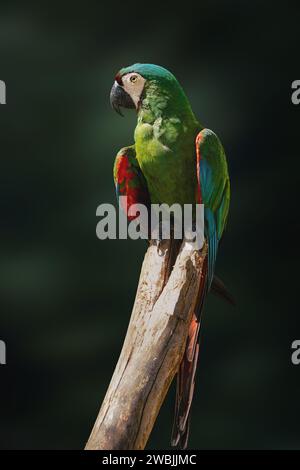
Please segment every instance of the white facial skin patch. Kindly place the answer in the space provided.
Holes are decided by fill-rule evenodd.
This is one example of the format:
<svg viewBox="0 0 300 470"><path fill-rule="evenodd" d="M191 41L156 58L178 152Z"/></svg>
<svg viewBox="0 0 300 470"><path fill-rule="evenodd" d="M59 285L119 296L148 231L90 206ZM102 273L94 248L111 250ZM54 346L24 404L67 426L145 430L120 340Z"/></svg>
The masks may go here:
<svg viewBox="0 0 300 470"><path fill-rule="evenodd" d="M146 80L139 74L134 72L126 74L122 77L123 87L124 89L130 96L135 105L137 109L140 101L140 100L144 87L145 82Z"/></svg>

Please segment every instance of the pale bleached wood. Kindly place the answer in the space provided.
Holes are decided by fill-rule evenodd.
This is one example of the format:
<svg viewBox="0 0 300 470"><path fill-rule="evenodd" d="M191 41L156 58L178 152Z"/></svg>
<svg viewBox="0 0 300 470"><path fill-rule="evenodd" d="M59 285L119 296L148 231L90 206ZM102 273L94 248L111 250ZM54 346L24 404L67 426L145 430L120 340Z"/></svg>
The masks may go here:
<svg viewBox="0 0 300 470"><path fill-rule="evenodd" d="M195 251L190 244L183 242L177 257L179 245L173 240L162 242L159 248L154 244L150 244L144 259L134 305L124 344L110 384L86 446L86 450L111 450L144 449L163 401L182 359L190 321L196 303L203 263L207 252L206 244L201 251ZM171 268L176 259L175 266Z"/></svg>

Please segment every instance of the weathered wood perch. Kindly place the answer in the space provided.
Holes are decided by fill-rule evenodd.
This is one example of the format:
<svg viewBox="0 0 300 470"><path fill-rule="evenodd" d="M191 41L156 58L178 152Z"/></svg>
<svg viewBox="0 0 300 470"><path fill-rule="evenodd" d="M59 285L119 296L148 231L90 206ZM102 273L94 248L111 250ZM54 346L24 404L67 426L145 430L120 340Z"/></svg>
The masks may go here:
<svg viewBox="0 0 300 470"><path fill-rule="evenodd" d="M192 250L188 243L183 242L181 246L174 240L164 241L158 252L156 245L150 244L144 259L134 305L124 344L108 390L86 446L86 450L111 450L144 449L161 406L171 383L179 367L183 355L189 324L196 301L202 268L207 251L206 245L199 251Z"/></svg>

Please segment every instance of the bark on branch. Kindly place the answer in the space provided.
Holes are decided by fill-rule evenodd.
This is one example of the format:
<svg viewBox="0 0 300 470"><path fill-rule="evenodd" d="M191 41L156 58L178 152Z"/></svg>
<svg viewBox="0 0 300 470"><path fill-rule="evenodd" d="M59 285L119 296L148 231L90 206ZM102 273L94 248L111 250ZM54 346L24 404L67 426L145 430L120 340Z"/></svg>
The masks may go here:
<svg viewBox="0 0 300 470"><path fill-rule="evenodd" d="M164 241L158 252L156 245L150 245L144 259L139 281L135 302L123 347L111 381L97 418L86 446L86 450L111 450L144 449L165 396L182 360L190 321L196 302L202 268L207 251L206 245L199 251L194 251L186 241L180 246L176 240Z"/></svg>

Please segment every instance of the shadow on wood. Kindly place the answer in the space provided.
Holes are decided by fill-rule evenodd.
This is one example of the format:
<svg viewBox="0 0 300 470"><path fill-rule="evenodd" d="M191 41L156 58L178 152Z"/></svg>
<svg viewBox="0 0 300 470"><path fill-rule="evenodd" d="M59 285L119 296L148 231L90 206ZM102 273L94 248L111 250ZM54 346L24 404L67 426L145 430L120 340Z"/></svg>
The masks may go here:
<svg viewBox="0 0 300 470"><path fill-rule="evenodd" d="M194 251L189 243L183 242L181 246L174 240L168 240L160 244L159 252L155 244L150 244L144 259L139 281L135 302L123 347L109 387L86 446L86 450L111 450L144 449L163 401L182 360L190 321L196 303L204 259L207 253L206 244L201 251Z"/></svg>

